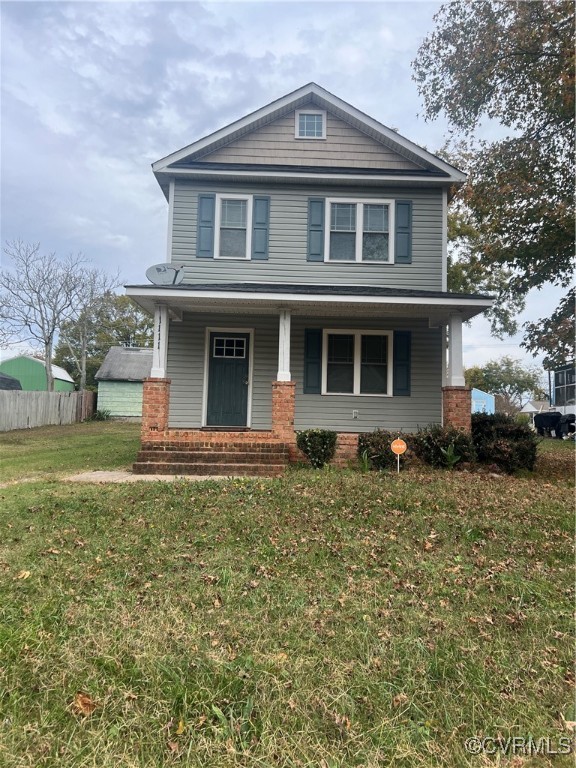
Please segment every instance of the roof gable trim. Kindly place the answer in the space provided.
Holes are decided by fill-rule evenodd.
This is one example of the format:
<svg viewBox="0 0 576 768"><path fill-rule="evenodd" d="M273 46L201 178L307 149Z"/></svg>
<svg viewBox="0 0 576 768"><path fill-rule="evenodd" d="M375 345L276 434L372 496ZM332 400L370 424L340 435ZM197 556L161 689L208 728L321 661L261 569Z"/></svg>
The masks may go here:
<svg viewBox="0 0 576 768"><path fill-rule="evenodd" d="M310 83L215 132L171 154L152 164L153 172L166 171L169 166L193 155L204 155L281 116L291 109L296 109L309 102L330 110L335 116L345 120L368 135L411 160L440 170L449 175L452 180L457 182L466 180L466 175L449 164L410 141L314 83Z"/></svg>

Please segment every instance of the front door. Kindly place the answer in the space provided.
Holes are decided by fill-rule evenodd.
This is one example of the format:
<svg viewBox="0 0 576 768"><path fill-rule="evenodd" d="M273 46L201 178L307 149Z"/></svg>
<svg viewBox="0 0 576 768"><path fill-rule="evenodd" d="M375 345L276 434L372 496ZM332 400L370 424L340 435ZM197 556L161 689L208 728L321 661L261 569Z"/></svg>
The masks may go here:
<svg viewBox="0 0 576 768"><path fill-rule="evenodd" d="M250 334L244 333L211 332L210 336L207 411L206 426L231 427L247 427L249 379L249 346Z"/></svg>

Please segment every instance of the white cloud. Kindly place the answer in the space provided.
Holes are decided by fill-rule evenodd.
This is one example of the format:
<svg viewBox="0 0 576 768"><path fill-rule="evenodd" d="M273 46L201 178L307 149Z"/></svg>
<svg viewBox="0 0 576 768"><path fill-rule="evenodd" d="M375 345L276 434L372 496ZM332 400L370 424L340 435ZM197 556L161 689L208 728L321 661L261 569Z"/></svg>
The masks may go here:
<svg viewBox="0 0 576 768"><path fill-rule="evenodd" d="M146 265L165 260L166 202L151 172L150 163L312 80L389 126L395 126L407 137L434 150L443 144L444 123L427 123L415 117L422 107L409 68L419 43L430 29L439 3L339 2L216 2L202 3L154 2L102 3L57 1L44 3L5 3L0 6L2 17L2 240L17 237L41 242L49 250L64 253L82 251L102 267L121 265L127 280L141 280ZM526 356L513 339L507 348L491 337L486 321L478 320L465 332L466 364L510 352L515 356ZM550 296L541 294L530 300L526 319L547 315Z"/></svg>

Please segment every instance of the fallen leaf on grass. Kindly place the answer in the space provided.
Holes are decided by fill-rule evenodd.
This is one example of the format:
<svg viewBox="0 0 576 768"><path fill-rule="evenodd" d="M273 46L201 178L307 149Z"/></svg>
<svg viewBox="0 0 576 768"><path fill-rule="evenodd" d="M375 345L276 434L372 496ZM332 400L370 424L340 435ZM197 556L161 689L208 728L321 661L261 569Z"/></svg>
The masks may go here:
<svg viewBox="0 0 576 768"><path fill-rule="evenodd" d="M71 706L74 713L86 717L93 713L97 706L96 702L87 694L79 691L75 696Z"/></svg>
<svg viewBox="0 0 576 768"><path fill-rule="evenodd" d="M392 705L397 708L408 702L408 696L404 693L399 693L394 697L392 701Z"/></svg>
<svg viewBox="0 0 576 768"><path fill-rule="evenodd" d="M560 713L560 718L564 728L568 730L576 731L576 721L565 720L563 713Z"/></svg>
<svg viewBox="0 0 576 768"><path fill-rule="evenodd" d="M28 579L31 575L31 571L25 570L23 570L18 573L17 578L18 579L23 580Z"/></svg>
<svg viewBox="0 0 576 768"><path fill-rule="evenodd" d="M180 718L176 732L175 730L176 735L182 735L184 732L185 728L184 721Z"/></svg>

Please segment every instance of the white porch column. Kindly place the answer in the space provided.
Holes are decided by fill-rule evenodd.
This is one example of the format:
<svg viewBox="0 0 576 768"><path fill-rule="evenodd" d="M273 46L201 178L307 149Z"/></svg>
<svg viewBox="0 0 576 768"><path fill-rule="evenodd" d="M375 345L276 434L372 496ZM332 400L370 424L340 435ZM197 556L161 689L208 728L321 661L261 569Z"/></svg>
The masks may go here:
<svg viewBox="0 0 576 768"><path fill-rule="evenodd" d="M153 355L151 375L152 378L166 378L167 353L168 335L168 308L163 305L156 305L154 319L154 338Z"/></svg>
<svg viewBox="0 0 576 768"><path fill-rule="evenodd" d="M463 366L462 331L462 319L460 315L451 315L449 323L449 341L448 350L449 354L448 375L448 386L465 386Z"/></svg>
<svg viewBox="0 0 576 768"><path fill-rule="evenodd" d="M290 364L290 345L291 323L291 314L289 310L281 310L279 317L279 349L278 366L277 381L291 381Z"/></svg>

